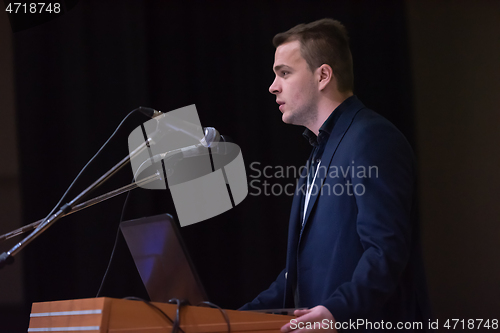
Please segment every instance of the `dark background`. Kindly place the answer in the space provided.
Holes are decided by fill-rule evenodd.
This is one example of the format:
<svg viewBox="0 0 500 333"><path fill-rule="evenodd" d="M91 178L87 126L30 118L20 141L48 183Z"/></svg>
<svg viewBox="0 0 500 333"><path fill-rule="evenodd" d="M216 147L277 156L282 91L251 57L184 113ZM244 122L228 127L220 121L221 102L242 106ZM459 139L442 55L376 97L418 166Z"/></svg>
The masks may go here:
<svg viewBox="0 0 500 333"><path fill-rule="evenodd" d="M420 41L419 28L408 22L417 21L426 8L410 1L366 1L187 1L81 1L64 15L44 24L13 33L15 95L22 204L22 224L27 224L46 216L79 171L111 134L125 115L142 104L166 111L196 103L202 126L211 126L228 135L241 147L249 179L257 173L250 168L251 162L260 162L260 171L265 166L302 166L309 155L310 147L302 135L303 128L283 124L273 95L267 92L273 78L274 47L271 42L273 36L298 24L330 16L343 22L350 34L355 76L355 94L368 106L391 120L406 136L416 151L421 170L424 215L426 207L426 175L446 171L439 168L429 171L424 163L431 163L425 141L428 128L418 127L426 113L415 112L424 104L415 101L422 96L415 68L419 51L412 50L410 42ZM211 300L224 308L236 308L249 301L272 282L285 265L287 225L292 196L252 195L256 190L251 188L248 197L234 209L206 221L185 227L181 231ZM24 250L23 275L24 295L20 313L28 313L31 302L94 297L107 266L125 197L121 196L61 220ZM117 297L146 295L127 249L121 239L102 295ZM77 184L69 197L77 194L128 153L127 138L130 132L148 118L134 114ZM131 193L125 219L175 211L169 192L138 189ZM439 298L439 263L430 259L437 253L450 248L441 241L449 236L445 225L437 226L424 219L424 247L434 301ZM127 167L94 194L100 194L127 184L132 177L131 168ZM491 315L498 301L476 302L476 314ZM493 262L481 271L498 277L498 264ZM438 300L437 315L464 315L468 312L449 313ZM295 183L291 175L284 179L268 179L269 184ZM27 315L22 323L10 324L26 328ZM461 247L463 243L457 238L454 246ZM498 247L487 253L498 255Z"/></svg>
<svg viewBox="0 0 500 333"><path fill-rule="evenodd" d="M275 99L267 90L273 79L272 69L274 50L271 40L274 35L298 23L332 15L344 22L351 34L356 73L356 93L367 104L387 116L412 137L412 111L410 102L409 69L402 2L397 1L381 6L352 7L347 3L298 2L284 7L284 3L199 2L180 4L168 2L82 2L59 19L15 34L17 93L23 199L24 206L29 208L24 217L26 222L40 218L53 206L80 169L98 149L128 112L141 104L166 111L196 103L202 125L214 127L230 136L241 147L248 174L256 175L249 166L254 160L262 163L260 169L267 165L303 165L311 148L300 134L304 129L283 124ZM233 210L204 222L183 228L187 243L212 300L223 307L234 308L242 304L268 285L284 266L288 217L291 196L250 196ZM90 297L95 295L108 260L124 198L118 198L69 217L49 230L26 249L27 295L30 301ZM132 129L148 119L141 115L132 118L75 188L81 190L128 153L127 138ZM175 213L169 192L138 190L131 194L128 219L164 212ZM109 296L127 296L134 292L127 288L135 273L120 268L118 262L114 268L121 273L110 277ZM101 190L112 189L131 181L131 173L128 167Z"/></svg>

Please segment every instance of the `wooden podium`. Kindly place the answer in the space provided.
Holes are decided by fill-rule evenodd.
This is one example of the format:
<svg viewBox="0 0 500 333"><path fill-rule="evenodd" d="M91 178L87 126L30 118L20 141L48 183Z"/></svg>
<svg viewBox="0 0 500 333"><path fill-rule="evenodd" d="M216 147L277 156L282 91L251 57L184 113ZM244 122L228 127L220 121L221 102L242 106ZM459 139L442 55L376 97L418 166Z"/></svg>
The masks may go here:
<svg viewBox="0 0 500 333"><path fill-rule="evenodd" d="M159 333L169 332L172 326L170 322L156 310L141 301L137 301L108 298L99 298L33 303L28 332L51 332L120 333ZM228 332L227 324L221 312L217 309L205 307L186 306L181 308L180 319L180 327L186 333L221 332ZM230 310L225 310L230 322L232 332L279 332L280 327L296 317L283 315L273 315L261 313ZM158 303L153 303L175 321L177 306L172 304Z"/></svg>

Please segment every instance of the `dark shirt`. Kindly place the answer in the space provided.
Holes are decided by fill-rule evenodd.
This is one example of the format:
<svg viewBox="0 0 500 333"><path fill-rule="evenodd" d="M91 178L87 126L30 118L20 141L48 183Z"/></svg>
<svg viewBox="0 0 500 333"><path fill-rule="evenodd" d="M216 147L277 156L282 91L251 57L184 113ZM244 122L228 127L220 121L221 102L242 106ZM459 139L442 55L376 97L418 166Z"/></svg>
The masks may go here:
<svg viewBox="0 0 500 333"><path fill-rule="evenodd" d="M320 128L318 136L317 136L310 130L306 128L303 135L315 149L312 155L312 159L316 162L321 158L322 154L330 135L334 128L335 124L344 110L348 109L349 107L357 98L354 94L342 102L330 115Z"/></svg>

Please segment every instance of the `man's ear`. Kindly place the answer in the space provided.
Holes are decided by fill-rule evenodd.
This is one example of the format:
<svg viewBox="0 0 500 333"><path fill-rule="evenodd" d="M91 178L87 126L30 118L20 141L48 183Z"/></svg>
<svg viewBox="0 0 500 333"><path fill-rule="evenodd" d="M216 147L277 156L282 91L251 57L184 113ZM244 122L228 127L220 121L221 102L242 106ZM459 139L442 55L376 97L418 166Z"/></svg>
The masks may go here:
<svg viewBox="0 0 500 333"><path fill-rule="evenodd" d="M319 89L322 90L332 81L336 82L335 81L335 79L332 68L328 64L324 64L317 68L316 73L317 71L318 85Z"/></svg>

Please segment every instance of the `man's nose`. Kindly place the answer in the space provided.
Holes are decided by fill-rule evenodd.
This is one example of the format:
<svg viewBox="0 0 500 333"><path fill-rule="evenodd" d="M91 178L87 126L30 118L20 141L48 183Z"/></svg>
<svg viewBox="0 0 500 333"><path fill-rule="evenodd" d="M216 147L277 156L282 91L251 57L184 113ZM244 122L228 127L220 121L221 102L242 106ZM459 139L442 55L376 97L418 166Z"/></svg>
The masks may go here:
<svg viewBox="0 0 500 333"><path fill-rule="evenodd" d="M269 88L269 92L272 94L276 94L280 92L280 88L277 82L277 81L276 77L275 79Z"/></svg>

